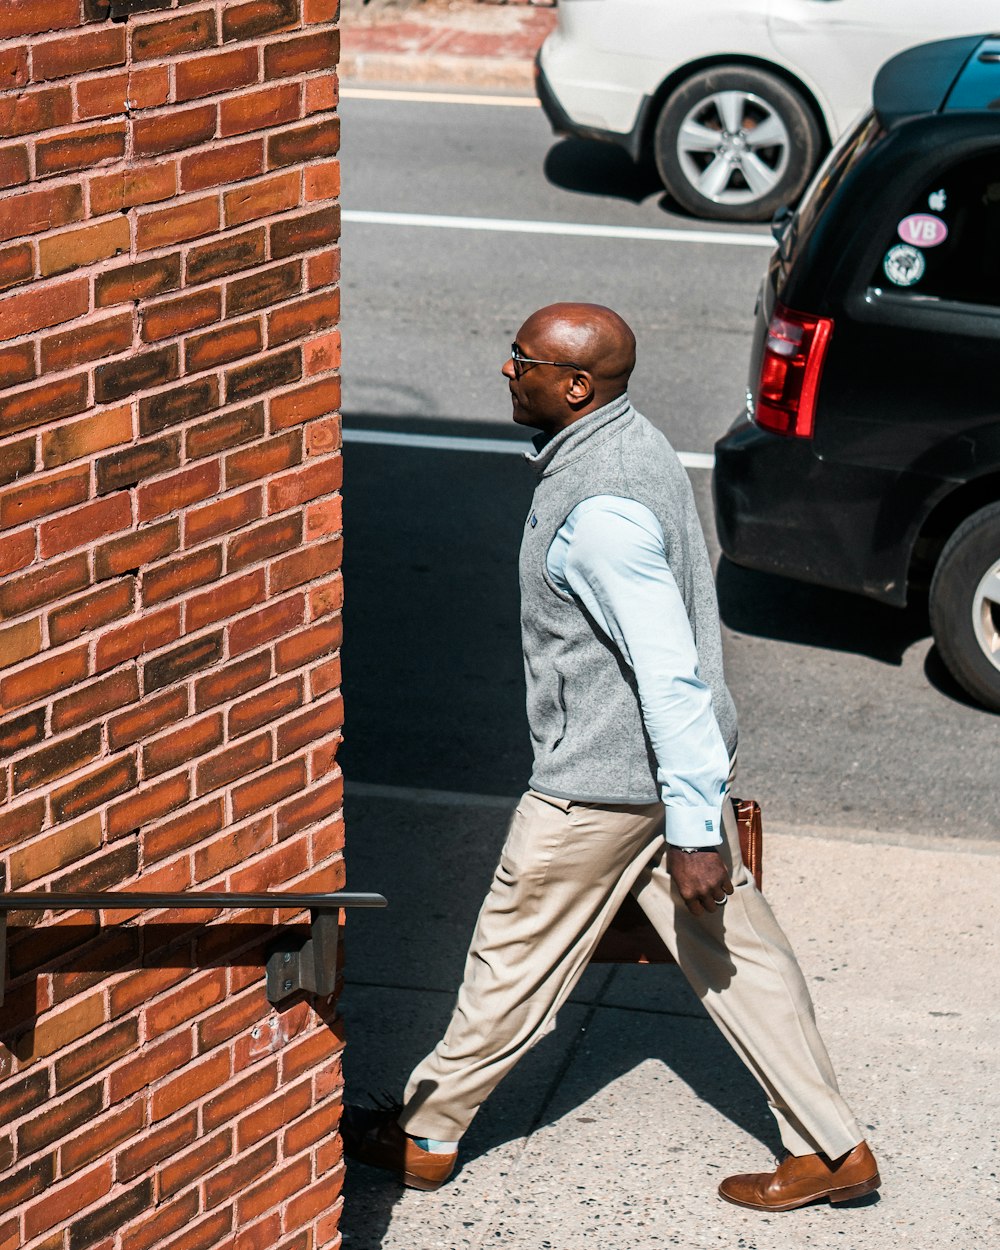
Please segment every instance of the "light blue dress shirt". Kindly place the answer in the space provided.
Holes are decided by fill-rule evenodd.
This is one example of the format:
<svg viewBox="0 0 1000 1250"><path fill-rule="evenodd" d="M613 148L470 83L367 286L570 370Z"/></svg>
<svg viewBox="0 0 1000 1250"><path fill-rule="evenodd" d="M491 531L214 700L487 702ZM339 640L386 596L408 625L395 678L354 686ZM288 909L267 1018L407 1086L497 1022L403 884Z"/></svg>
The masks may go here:
<svg viewBox="0 0 1000 1250"><path fill-rule="evenodd" d="M662 528L652 511L634 500L607 495L588 498L575 507L557 533L547 553L546 567L555 587L579 600L634 672L644 722L657 762L657 778L666 811L666 839L671 845L691 847L716 846L722 842L721 808L729 773L729 756L713 711L710 688L699 678L697 654L687 612L667 561Z"/></svg>

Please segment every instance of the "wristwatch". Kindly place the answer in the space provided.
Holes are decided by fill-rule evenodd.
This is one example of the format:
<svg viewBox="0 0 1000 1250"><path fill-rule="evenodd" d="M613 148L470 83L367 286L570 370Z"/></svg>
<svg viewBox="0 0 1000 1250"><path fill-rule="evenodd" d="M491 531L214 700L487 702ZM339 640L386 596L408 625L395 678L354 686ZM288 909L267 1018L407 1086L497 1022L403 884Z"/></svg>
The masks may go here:
<svg viewBox="0 0 1000 1250"><path fill-rule="evenodd" d="M672 848L686 854L692 854L705 851L718 851L718 846L706 846L686 847L678 846L671 844Z"/></svg>

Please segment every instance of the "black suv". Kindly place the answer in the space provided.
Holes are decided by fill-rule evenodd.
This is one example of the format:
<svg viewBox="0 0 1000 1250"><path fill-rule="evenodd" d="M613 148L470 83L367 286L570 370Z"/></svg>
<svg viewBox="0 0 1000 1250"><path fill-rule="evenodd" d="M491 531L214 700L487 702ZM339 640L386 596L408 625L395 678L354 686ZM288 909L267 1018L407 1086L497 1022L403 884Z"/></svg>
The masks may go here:
<svg viewBox="0 0 1000 1250"><path fill-rule="evenodd" d="M874 82L873 107L830 153L794 214L778 214L773 227L777 243L759 297L745 416L716 444L715 510L722 549L734 563L905 605L914 590L929 588L930 623L942 658L961 685L984 705L1000 710L1000 36L955 39L913 48L885 63Z"/></svg>

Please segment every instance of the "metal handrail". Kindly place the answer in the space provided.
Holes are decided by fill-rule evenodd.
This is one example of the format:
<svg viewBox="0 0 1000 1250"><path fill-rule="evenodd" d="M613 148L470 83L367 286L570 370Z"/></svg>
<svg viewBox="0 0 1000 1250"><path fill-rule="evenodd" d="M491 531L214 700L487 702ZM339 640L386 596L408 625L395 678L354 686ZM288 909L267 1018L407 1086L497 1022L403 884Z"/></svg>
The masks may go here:
<svg viewBox="0 0 1000 1250"><path fill-rule="evenodd" d="M2 1006L6 980L7 925L9 912L24 910L124 910L197 909L201 910L270 909L310 911L310 937L304 941L292 935L271 945L267 952L266 973L267 999L274 1005L301 989L324 997L335 992L338 936L337 914L342 907L382 908L388 901L380 894L348 892L314 893L278 892L155 892L103 891L90 892L0 891L0 1002Z"/></svg>

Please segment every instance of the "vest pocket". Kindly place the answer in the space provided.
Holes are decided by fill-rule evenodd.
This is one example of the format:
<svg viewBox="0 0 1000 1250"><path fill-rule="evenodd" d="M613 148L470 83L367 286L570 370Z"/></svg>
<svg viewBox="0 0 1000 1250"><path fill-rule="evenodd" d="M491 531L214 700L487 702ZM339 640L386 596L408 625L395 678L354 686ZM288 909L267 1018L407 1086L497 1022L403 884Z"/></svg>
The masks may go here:
<svg viewBox="0 0 1000 1250"><path fill-rule="evenodd" d="M564 739L566 730L567 718L564 691L565 684L563 674L556 672L557 682L555 696L558 728L555 737L550 746L550 751L555 751Z"/></svg>

